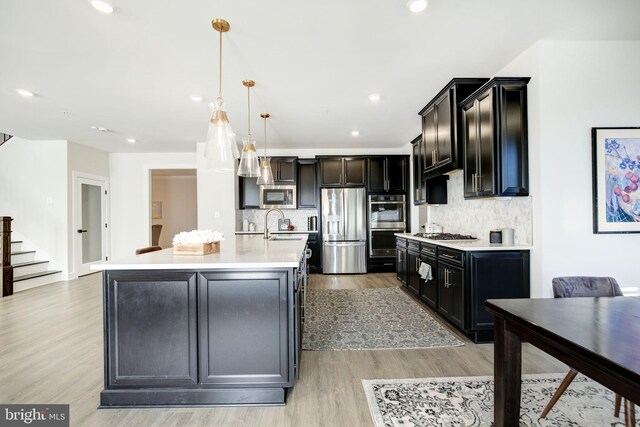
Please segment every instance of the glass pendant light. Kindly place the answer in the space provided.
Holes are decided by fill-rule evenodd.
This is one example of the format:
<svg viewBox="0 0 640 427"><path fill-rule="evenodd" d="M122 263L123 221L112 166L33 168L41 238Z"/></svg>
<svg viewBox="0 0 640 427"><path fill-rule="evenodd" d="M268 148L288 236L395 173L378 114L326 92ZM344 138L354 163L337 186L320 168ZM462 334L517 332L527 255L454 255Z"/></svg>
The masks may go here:
<svg viewBox="0 0 640 427"><path fill-rule="evenodd" d="M243 144L242 155L238 171L238 175L244 177L259 177L259 165L255 142L251 134L250 123L251 113L250 90L255 84L255 82L251 80L243 80L243 86L247 87L248 99L248 132L247 137L243 138Z"/></svg>
<svg viewBox="0 0 640 427"><path fill-rule="evenodd" d="M271 116L267 112L260 115L264 120L264 156L260 161L260 174L257 181L257 185L270 185L274 184L274 180L270 163L270 158L267 157L267 119Z"/></svg>
<svg viewBox="0 0 640 427"><path fill-rule="evenodd" d="M205 153L205 158L210 161L217 160L221 161L235 159L240 157L235 138L235 134L232 129L226 112L223 107L222 88L222 33L229 31L230 26L227 21L220 19L214 19L211 24L214 29L219 32L219 87L218 96L214 104L207 134Z"/></svg>

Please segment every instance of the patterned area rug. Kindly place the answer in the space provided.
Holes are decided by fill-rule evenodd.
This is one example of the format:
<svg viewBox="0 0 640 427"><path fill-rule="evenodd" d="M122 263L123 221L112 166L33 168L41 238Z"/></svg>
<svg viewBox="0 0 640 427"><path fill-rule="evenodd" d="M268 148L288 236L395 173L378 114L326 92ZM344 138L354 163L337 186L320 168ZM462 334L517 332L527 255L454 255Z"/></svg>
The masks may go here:
<svg viewBox="0 0 640 427"><path fill-rule="evenodd" d="M308 290L305 312L305 327L303 337L303 348L307 350L355 350L372 349L423 348L461 346L462 342L449 332L398 287L392 288L346 290Z"/></svg>
<svg viewBox="0 0 640 427"><path fill-rule="evenodd" d="M400 380L363 380L363 384L374 423L376 427L391 426L493 426L493 377L452 377L450 378L431 378ZM624 418L623 409L619 418L614 418L614 406L615 394L584 376L579 374L545 419L540 421L538 417L559 385L565 374L538 374L536 375L523 375L520 426L624 426Z"/></svg>

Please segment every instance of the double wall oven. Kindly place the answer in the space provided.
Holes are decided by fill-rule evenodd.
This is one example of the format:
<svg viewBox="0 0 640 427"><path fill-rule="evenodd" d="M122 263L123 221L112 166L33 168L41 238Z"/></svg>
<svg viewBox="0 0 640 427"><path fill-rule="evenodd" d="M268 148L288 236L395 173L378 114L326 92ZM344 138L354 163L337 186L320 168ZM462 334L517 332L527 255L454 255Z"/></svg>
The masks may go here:
<svg viewBox="0 0 640 427"><path fill-rule="evenodd" d="M368 200L369 236L369 255L371 258L396 257L396 248L395 233L402 233L406 231L406 216L405 195L369 195Z"/></svg>

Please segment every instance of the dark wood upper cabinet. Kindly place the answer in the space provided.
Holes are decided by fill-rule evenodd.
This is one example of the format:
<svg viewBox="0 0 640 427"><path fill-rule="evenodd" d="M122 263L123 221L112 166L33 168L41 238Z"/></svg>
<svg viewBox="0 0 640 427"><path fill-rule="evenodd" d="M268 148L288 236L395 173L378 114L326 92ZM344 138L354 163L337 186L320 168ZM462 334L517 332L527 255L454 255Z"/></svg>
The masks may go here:
<svg viewBox="0 0 640 427"><path fill-rule="evenodd" d="M317 208L318 204L318 195L319 189L317 179L317 160L313 159L298 159L298 179L297 196L298 208Z"/></svg>
<svg viewBox="0 0 640 427"><path fill-rule="evenodd" d="M405 193L407 186L408 159L407 156L377 156L368 158L368 189L370 194L391 193Z"/></svg>
<svg viewBox="0 0 640 427"><path fill-rule="evenodd" d="M359 186L364 186L366 183L366 158L362 157L354 158L330 157L319 157L320 173L320 185L324 187Z"/></svg>
<svg viewBox="0 0 640 427"><path fill-rule="evenodd" d="M271 158L271 165L274 178L274 184L279 185L289 185L296 184L297 180L297 164L298 160L297 157L280 157L278 158Z"/></svg>
<svg viewBox="0 0 640 427"><path fill-rule="evenodd" d="M239 209L260 209L260 187L257 183L257 178L238 177L239 191L238 199L239 203Z"/></svg>
<svg viewBox="0 0 640 427"><path fill-rule="evenodd" d="M470 95L486 82L487 78L453 78L419 113L422 117L422 167L425 180L462 167L463 138L462 113L459 103Z"/></svg>
<svg viewBox="0 0 640 427"><path fill-rule="evenodd" d="M423 140L421 134L411 142L412 146L413 166L413 204L418 205L426 203L426 194L424 190L423 170L422 166L423 162Z"/></svg>
<svg viewBox="0 0 640 427"><path fill-rule="evenodd" d="M464 135L464 198L475 198L505 196L528 196L528 143L526 86L530 78L494 78L462 102Z"/></svg>

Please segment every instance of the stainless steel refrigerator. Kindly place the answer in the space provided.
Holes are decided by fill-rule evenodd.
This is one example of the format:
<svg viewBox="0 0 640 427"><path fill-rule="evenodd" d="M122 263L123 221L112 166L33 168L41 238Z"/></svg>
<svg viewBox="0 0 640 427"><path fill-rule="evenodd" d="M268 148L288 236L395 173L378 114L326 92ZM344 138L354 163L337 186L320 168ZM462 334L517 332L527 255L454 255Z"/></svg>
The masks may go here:
<svg viewBox="0 0 640 427"><path fill-rule="evenodd" d="M366 217L366 201L364 188L326 188L321 190L323 243L323 274L360 273L366 273L366 246L367 242Z"/></svg>

